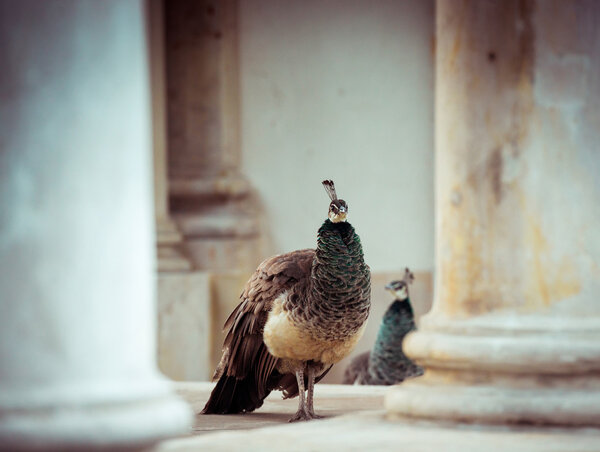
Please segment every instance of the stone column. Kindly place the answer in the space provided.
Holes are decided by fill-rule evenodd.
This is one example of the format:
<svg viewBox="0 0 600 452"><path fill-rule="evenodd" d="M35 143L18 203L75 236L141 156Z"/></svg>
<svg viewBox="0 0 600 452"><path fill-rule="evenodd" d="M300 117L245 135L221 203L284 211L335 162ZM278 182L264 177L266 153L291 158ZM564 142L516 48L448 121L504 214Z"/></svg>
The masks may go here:
<svg viewBox="0 0 600 452"><path fill-rule="evenodd" d="M436 284L433 310L421 322L419 331L405 340L406 352L428 368L424 377L393 388L385 401L390 414L480 422L579 425L600 425L600 202L600 109L600 3L592 1L508 1L496 2L437 0L436 107Z"/></svg>
<svg viewBox="0 0 600 452"><path fill-rule="evenodd" d="M253 270L257 263L259 228L256 204L248 181L240 172L239 87L237 18L238 14L237 0L214 1L206 0L182 0L165 3L169 165L169 177L172 214L184 236L186 249L196 268L215 271Z"/></svg>
<svg viewBox="0 0 600 452"><path fill-rule="evenodd" d="M40 2L32 0L17 2L1 0L0 5L0 100L0 303L0 444L2 448L79 448L87 450L95 446L136 448L188 430L191 414L188 406L173 395L169 383L156 371L155 356L154 246L151 175L150 109L143 1L111 0L101 2L70 0Z"/></svg>
<svg viewBox="0 0 600 452"><path fill-rule="evenodd" d="M181 251L182 238L175 224L170 217L169 212L167 166L165 95L166 88L165 79L164 44L164 27L163 4L162 0L150 0L148 4L150 67L151 90L152 96L152 128L154 167L154 191L157 243L158 270L169 272L191 270L191 264Z"/></svg>
<svg viewBox="0 0 600 452"><path fill-rule="evenodd" d="M150 57L152 92L155 210L157 234L158 271L157 275L158 297L158 364L161 371L173 380L210 380L213 369L210 359L211 310L210 277L207 273L193 270L192 264L183 251L183 239L169 212L169 202L167 170L166 111L166 70L164 54L165 41L164 24L164 0L150 0L148 4Z"/></svg>

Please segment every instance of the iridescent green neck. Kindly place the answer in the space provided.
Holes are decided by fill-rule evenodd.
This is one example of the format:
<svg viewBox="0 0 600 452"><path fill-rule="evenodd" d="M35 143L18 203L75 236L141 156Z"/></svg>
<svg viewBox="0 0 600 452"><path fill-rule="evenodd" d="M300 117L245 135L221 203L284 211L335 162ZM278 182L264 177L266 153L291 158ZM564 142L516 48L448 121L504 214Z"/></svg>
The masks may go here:
<svg viewBox="0 0 600 452"><path fill-rule="evenodd" d="M324 302L336 302L336 300L345 299L364 284L363 278L371 275L364 261L361 241L351 224L346 222L334 223L327 219L322 225L318 232L317 249L312 271L313 286L321 295L325 296Z"/></svg>
<svg viewBox="0 0 600 452"><path fill-rule="evenodd" d="M414 363L404 354L402 345L404 337L410 332L416 329L412 307L409 298L403 301L397 300L392 303L386 312L379 330L375 344L370 354L369 367L369 373L374 376L384 376L393 380L399 378L405 370L407 366L414 366Z"/></svg>
<svg viewBox="0 0 600 452"><path fill-rule="evenodd" d="M323 312L322 322L329 324L332 329L339 323L345 323L352 329L360 327L367 320L370 304L370 269L364 262L362 246L359 238L351 224L344 222L336 223L326 220L319 229L316 252L312 267L310 290L312 295L310 299L313 310Z"/></svg>

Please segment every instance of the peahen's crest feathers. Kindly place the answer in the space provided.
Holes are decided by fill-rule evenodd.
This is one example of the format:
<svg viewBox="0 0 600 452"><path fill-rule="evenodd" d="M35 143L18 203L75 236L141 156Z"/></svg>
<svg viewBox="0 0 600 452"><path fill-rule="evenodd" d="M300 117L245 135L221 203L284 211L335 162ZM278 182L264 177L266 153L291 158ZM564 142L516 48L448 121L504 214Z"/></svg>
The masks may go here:
<svg viewBox="0 0 600 452"><path fill-rule="evenodd" d="M327 193L331 200L332 201L338 199L337 196L334 184L335 183L331 180L324 180L322 183Z"/></svg>
<svg viewBox="0 0 600 452"><path fill-rule="evenodd" d="M410 271L408 267L405 268L405 273L403 278L404 282L408 285L413 283L414 281L414 274Z"/></svg>

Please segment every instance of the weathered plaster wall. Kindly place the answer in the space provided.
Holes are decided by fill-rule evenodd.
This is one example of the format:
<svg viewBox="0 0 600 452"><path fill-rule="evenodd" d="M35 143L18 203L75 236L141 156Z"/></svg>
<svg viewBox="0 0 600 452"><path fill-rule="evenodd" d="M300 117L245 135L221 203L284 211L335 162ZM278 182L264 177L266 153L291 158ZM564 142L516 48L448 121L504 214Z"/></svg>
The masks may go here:
<svg viewBox="0 0 600 452"><path fill-rule="evenodd" d="M367 262L375 272L402 270L407 264L416 270L433 270L433 1L314 1L242 0L240 22L241 102L243 171L250 179L264 205L269 236L272 240L271 252L281 252L315 246L316 230L327 214L328 200L319 182L329 177L337 183L339 195L349 202L350 218L363 240Z"/></svg>

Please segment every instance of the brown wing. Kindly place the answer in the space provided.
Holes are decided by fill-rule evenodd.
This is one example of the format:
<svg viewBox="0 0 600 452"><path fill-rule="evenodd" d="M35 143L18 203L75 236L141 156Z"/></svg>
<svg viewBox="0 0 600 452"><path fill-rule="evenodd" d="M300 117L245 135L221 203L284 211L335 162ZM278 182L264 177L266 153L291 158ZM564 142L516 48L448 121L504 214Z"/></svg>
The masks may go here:
<svg viewBox="0 0 600 452"><path fill-rule="evenodd" d="M246 284L241 296L242 301L231 314L225 323L224 328L226 332L223 356L213 378L218 378L224 375L235 377L239 379L247 376L250 371L254 370L259 387L265 387L267 379L277 364L277 359L269 353L263 342L262 335L265 323L274 300L282 293L301 281L305 281L309 276L315 252L312 248L274 256L262 262Z"/></svg>

